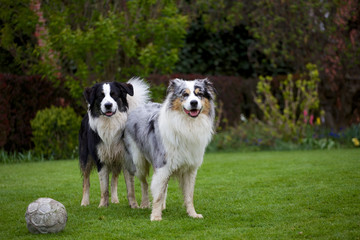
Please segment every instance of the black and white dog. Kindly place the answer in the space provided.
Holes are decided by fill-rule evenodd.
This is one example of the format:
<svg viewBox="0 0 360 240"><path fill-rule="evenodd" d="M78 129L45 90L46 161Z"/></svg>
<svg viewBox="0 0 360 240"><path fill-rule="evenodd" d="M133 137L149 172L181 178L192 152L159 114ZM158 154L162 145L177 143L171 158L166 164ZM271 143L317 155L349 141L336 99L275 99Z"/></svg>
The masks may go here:
<svg viewBox="0 0 360 240"><path fill-rule="evenodd" d="M88 105L88 112L83 119L79 133L79 159L80 167L83 177L83 195L81 205L85 206L89 204L90 173L93 166L97 167L100 182L101 196L99 207L108 206L109 202L109 173L112 172L111 189L111 203L119 203L117 192L118 177L122 169L123 169L127 190L129 205L133 208L138 207L134 194L134 176L128 172L135 172L134 165L126 165L124 158L124 146L123 137L126 120L129 112L136 107L147 102L149 93L148 86L141 80L137 78L133 78L126 83L113 82L103 83L98 83L84 91L84 95Z"/></svg>
<svg viewBox="0 0 360 240"><path fill-rule="evenodd" d="M140 207L146 208L150 206L148 195L148 186L146 178L149 172L149 166L152 165L154 169L154 173L152 177L151 188L153 199L153 203L151 216L151 220L162 220L162 211L165 207L167 188L169 178L173 175L177 176L184 196L184 200L188 215L194 218L202 218L202 215L196 213L193 202L193 198L196 174L198 169L202 163L206 146L210 141L213 133L215 112L214 102L215 90L211 82L207 79L190 81L176 79L171 81L167 91L167 97L163 104L153 103L148 103L137 108L129 114L125 129L125 144L129 161L133 162L136 168L136 176L140 179L142 190L142 201Z"/></svg>

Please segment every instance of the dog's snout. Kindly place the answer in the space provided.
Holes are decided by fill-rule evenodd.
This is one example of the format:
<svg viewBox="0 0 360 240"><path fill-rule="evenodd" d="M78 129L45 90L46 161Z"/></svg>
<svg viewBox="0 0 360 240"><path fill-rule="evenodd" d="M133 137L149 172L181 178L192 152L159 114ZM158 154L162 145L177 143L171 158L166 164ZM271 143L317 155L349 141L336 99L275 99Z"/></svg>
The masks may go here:
<svg viewBox="0 0 360 240"><path fill-rule="evenodd" d="M191 107L196 108L198 104L198 101L194 100L193 99L190 103Z"/></svg>
<svg viewBox="0 0 360 240"><path fill-rule="evenodd" d="M110 110L112 107L112 103L107 103L104 105L107 110Z"/></svg>

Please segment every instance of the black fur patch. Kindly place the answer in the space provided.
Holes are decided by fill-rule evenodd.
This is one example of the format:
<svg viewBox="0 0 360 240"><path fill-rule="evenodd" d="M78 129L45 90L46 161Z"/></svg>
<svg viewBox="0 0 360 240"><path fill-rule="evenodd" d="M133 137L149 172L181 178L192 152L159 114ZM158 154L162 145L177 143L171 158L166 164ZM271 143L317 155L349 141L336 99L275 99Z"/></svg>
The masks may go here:
<svg viewBox="0 0 360 240"><path fill-rule="evenodd" d="M152 131L153 133L155 129L154 122L156 122L152 119L149 123L149 129L148 134L152 133Z"/></svg>

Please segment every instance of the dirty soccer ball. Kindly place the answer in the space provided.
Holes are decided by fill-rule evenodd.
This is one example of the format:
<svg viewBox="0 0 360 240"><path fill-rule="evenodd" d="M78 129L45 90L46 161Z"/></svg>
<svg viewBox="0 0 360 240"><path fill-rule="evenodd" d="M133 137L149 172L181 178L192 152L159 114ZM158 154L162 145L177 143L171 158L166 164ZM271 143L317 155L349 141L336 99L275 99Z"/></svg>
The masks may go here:
<svg viewBox="0 0 360 240"><path fill-rule="evenodd" d="M49 198L40 198L33 202L30 203L25 214L25 218L27 225L28 230L32 233L54 233L62 231L65 227L67 220L67 213L64 205L57 201L53 199Z"/></svg>

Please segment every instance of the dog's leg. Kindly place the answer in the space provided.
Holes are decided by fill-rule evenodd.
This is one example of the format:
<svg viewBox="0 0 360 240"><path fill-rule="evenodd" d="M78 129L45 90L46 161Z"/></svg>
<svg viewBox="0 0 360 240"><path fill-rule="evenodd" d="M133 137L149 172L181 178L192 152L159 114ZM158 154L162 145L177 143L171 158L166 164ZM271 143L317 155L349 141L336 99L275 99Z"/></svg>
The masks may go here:
<svg viewBox="0 0 360 240"><path fill-rule="evenodd" d="M90 204L89 196L90 182L90 175L92 167L92 161L87 161L85 167L81 168L83 176L83 195L81 203L81 206L86 206Z"/></svg>
<svg viewBox="0 0 360 240"><path fill-rule="evenodd" d="M111 202L114 203L119 203L118 195L117 191L118 185L118 179L120 171L121 170L113 170L112 174L111 187Z"/></svg>
<svg viewBox="0 0 360 240"><path fill-rule="evenodd" d="M98 173L99 177L101 194L101 198L99 206L100 207L108 206L109 204L109 174L108 169L106 165L104 165Z"/></svg>
<svg viewBox="0 0 360 240"><path fill-rule="evenodd" d="M151 221L158 221L162 220L162 208L164 204L166 193L167 185L169 180L170 174L165 168L161 168L156 170L152 178L151 187L152 194L153 198L153 204L151 216Z"/></svg>
<svg viewBox="0 0 360 240"><path fill-rule="evenodd" d="M89 197L90 180L90 173L84 173L83 180L83 198L82 196L81 206L86 206L90 204Z"/></svg>
<svg viewBox="0 0 360 240"><path fill-rule="evenodd" d="M165 193L165 194L162 206L162 210L165 210L166 208L166 200L167 196L168 184L166 184Z"/></svg>
<svg viewBox="0 0 360 240"><path fill-rule="evenodd" d="M136 175L140 181L141 183L142 198L140 206L140 208L150 208L150 203L148 193L148 184L146 178L148 176L149 172L150 165L146 160L141 152L137 146L135 141L129 136L128 135L127 139L129 143L131 155L127 155L128 159L131 158L136 169Z"/></svg>
<svg viewBox="0 0 360 240"><path fill-rule="evenodd" d="M132 175L124 168L123 173L124 171L124 177L126 185L127 191L127 196L129 204L131 208L138 208L138 204L135 197L134 177L133 175Z"/></svg>
<svg viewBox="0 0 360 240"><path fill-rule="evenodd" d="M184 202L189 216L195 218L203 218L202 214L197 214L194 207L193 200L195 181L196 175L198 170L194 169L196 170L189 170L189 171L182 174L179 179L180 185L182 189L184 197Z"/></svg>
<svg viewBox="0 0 360 240"><path fill-rule="evenodd" d="M150 208L150 204L148 192L148 183L146 178L149 173L149 168L150 166L148 162L143 158L142 159L142 171L138 171L137 174L138 177L141 183L142 198L140 208Z"/></svg>
<svg viewBox="0 0 360 240"><path fill-rule="evenodd" d="M140 208L150 208L150 203L148 193L148 184L146 178L146 176L142 176L144 177L139 178L141 183L141 187L142 197Z"/></svg>

